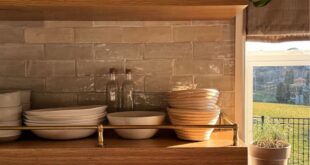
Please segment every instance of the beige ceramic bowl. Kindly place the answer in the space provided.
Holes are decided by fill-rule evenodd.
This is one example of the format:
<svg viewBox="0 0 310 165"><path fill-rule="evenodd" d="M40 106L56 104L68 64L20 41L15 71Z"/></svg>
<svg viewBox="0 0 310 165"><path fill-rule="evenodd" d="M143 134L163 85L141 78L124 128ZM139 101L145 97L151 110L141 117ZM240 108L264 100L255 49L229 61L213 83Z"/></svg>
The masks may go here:
<svg viewBox="0 0 310 165"><path fill-rule="evenodd" d="M165 118L165 113L163 112L149 111L130 111L126 112L121 112L111 113L107 115L110 124L113 125L161 125L163 122ZM117 128L116 133L120 136L127 139L145 139L150 138L155 135L158 130L156 129L118 129Z"/></svg>
<svg viewBox="0 0 310 165"><path fill-rule="evenodd" d="M210 110L202 110L182 109L168 108L169 119L173 125L215 125L219 119L220 111L219 107L214 108L216 109ZM204 141L209 139L214 129L207 128L209 129L179 129L175 130L176 133L179 138L184 140L197 141Z"/></svg>
<svg viewBox="0 0 310 165"><path fill-rule="evenodd" d="M20 106L21 104L21 96L19 91L10 91L12 92L6 91L8 92L4 91L1 91L0 94L0 107L13 107Z"/></svg>
<svg viewBox="0 0 310 165"><path fill-rule="evenodd" d="M194 98L211 97L218 97L219 93L219 91L215 89L190 89L192 90L188 90L174 91L170 92L168 96L169 99L179 99Z"/></svg>
<svg viewBox="0 0 310 165"><path fill-rule="evenodd" d="M22 106L18 106L14 107L0 107L0 122L11 121L16 120L20 120L22 115Z"/></svg>

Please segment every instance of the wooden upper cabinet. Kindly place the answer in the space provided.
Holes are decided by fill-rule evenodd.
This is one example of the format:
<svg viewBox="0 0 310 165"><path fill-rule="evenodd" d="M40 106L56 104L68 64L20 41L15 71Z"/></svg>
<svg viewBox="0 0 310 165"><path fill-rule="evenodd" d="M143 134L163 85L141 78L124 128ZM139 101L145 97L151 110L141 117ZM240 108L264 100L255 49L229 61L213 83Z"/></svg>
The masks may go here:
<svg viewBox="0 0 310 165"><path fill-rule="evenodd" d="M0 20L191 20L214 19L226 19L233 18L238 10L243 10L247 4L247 0L0 0Z"/></svg>

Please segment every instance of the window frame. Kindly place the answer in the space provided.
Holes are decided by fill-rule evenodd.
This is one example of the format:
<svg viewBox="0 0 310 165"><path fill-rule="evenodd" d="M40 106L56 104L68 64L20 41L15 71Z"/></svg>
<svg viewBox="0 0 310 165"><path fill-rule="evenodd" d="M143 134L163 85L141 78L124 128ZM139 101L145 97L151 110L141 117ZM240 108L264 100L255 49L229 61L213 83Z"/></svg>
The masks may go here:
<svg viewBox="0 0 310 165"><path fill-rule="evenodd" d="M274 51L272 52L247 52L246 55L245 78L245 134L245 140L246 144L250 144L253 140L253 104L253 68L256 66L297 66L310 65L310 53L307 51L303 52L297 51L299 52L280 51L276 52Z"/></svg>

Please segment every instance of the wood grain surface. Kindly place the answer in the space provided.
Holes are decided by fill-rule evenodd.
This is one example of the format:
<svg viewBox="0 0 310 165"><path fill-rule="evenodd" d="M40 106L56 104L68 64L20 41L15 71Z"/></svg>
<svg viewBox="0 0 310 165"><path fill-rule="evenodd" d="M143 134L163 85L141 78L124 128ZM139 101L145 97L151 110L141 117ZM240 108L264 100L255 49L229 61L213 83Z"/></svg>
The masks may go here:
<svg viewBox="0 0 310 165"><path fill-rule="evenodd" d="M231 135L228 131L222 132L217 132L213 134L213 139L208 142L193 142L178 140L171 131L162 131L152 139L142 140L127 140L120 138L112 132L107 131L106 136L106 144L105 148L96 148L96 137L92 137L80 140L62 141L51 141L37 138L27 132L19 141L0 144L0 165L16 165L21 164L25 165L36 164L45 165L54 164L63 164L67 165L76 164L88 165L99 164L129 164L142 165L149 164L153 165L158 164L162 165L169 164L212 164L220 165L224 164L243 165L247 164L247 148L243 145L236 147L229 146L229 140Z"/></svg>

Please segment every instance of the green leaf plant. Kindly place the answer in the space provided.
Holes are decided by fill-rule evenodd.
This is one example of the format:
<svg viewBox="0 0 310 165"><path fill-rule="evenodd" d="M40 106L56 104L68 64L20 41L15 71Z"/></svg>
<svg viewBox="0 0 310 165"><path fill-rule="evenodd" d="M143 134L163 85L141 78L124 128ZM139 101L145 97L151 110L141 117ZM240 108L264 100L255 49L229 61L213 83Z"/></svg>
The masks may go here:
<svg viewBox="0 0 310 165"><path fill-rule="evenodd" d="M283 126L284 125L276 122L271 122L271 120L269 119L265 119L265 122L261 124L255 124L254 127L254 140L253 144L259 147L264 148L282 148L287 147L290 145L289 144L286 137L289 129L287 125Z"/></svg>
<svg viewBox="0 0 310 165"><path fill-rule="evenodd" d="M261 7L265 6L270 2L272 1L270 0L248 0L253 3L255 7Z"/></svg>

